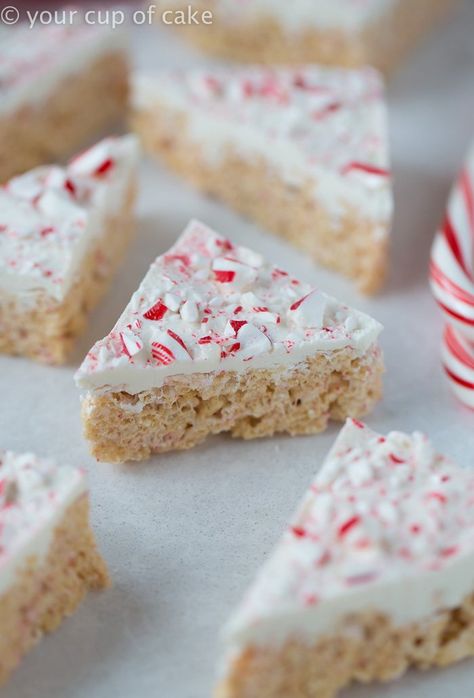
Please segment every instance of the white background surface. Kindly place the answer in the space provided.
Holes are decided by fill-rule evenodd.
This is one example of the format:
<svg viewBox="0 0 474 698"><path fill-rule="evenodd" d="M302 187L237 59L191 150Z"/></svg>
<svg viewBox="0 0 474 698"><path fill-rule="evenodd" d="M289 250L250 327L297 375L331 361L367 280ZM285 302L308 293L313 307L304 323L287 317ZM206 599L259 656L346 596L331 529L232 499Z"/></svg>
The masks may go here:
<svg viewBox="0 0 474 698"><path fill-rule="evenodd" d="M385 398L367 421L377 431L422 429L430 434L438 447L466 466L474 466L474 415L453 401L440 371L438 353L442 322L429 293L426 279L429 247L452 181L474 130L474 3L469 3L416 53L389 85L396 207L391 276L383 293L371 301L358 296L349 283L313 267L304 255L224 208L202 197L153 164L143 165L138 235L122 271L82 337L68 367L46 368L21 359L0 358L0 446L34 452L89 469L95 530L115 583L111 591L89 596L78 612L52 636L44 639L26 659L2 693L2 698L203 698L210 695L218 652L218 632L278 537L338 431L337 424L320 436L245 442L216 437L194 451L157 457L145 463L118 467L93 462L81 434L78 395L72 381L73 372L93 341L107 333L154 257L168 248L191 216L197 216L237 242L257 248L280 265L377 317L385 326L382 341L386 356ZM359 687L346 692L353 698L371 698L382 694L397 698L463 698L474 694L474 664L473 660L441 672L413 673L390 687ZM202 60L167 35L136 28L133 36L136 62L141 66L189 64Z"/></svg>

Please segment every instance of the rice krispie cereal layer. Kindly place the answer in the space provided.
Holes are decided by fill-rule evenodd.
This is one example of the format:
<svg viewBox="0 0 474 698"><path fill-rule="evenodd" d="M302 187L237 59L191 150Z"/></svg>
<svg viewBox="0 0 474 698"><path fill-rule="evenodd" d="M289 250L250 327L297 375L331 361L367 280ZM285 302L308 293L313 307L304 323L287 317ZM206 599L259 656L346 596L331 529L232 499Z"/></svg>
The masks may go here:
<svg viewBox="0 0 474 698"><path fill-rule="evenodd" d="M324 8L315 8L315 2L271 3L266 0L245 5L234 0L223 4L216 0L195 0L192 7L213 12L213 22L208 24L174 26L185 38L206 52L241 62L291 64L317 63L335 66L352 67L372 65L387 74L393 71L424 36L446 17L450 10L458 3L454 0L383 0L365 4L375 6L373 14L364 12L364 3L348 3L344 0L327 1ZM183 0L166 1L166 6L176 8L184 5Z"/></svg>
<svg viewBox="0 0 474 698"><path fill-rule="evenodd" d="M41 638L43 634L55 630L64 618L72 614L89 590L101 589L109 585L109 577L104 563L98 552L88 519L89 506L87 496L83 495L69 506L55 530L46 559L40 565L34 555L27 559L17 575L14 585L0 596L0 684L4 683L12 670L16 668L22 658Z"/></svg>
<svg viewBox="0 0 474 698"><path fill-rule="evenodd" d="M224 372L168 379L163 387L131 395L125 392L114 392L101 395L88 394L83 403L82 414L86 437L91 443L92 454L99 460L114 462L145 459L154 453L186 449L196 446L211 434L230 432L232 436L247 439L266 437L285 432L294 435L317 433L325 429L330 419L342 420L348 415L362 416L370 411L381 396L383 366L380 350L373 348L364 356L356 359L351 351L342 350L330 356L320 355L303 362L290 370L249 370L242 374Z"/></svg>
<svg viewBox="0 0 474 698"><path fill-rule="evenodd" d="M87 43L83 48L80 60L67 71L67 46L63 65L60 57L64 48L57 48L55 61L60 65L45 63L49 70L43 93L36 94L42 84L43 72L39 66L27 65L28 71L33 73L28 79L28 72L17 86L9 74L6 84L2 85L2 47L0 47L0 148L0 183L12 177L38 165L64 159L70 155L79 147L90 144L91 140L100 137L107 126L120 123L125 113L128 96L128 60L126 54L117 43L103 37L103 49L94 45L89 52ZM60 26L49 39L52 45L59 40ZM43 39L48 45L48 36Z"/></svg>
<svg viewBox="0 0 474 698"><path fill-rule="evenodd" d="M385 615L372 612L352 615L345 619L333 633L321 637L312 644L295 639L278 648L249 647L234 664L231 673L217 688L214 698L326 698L333 698L341 688L354 681L364 683L397 679L411 667L425 670L431 667L442 667L474 655L474 595L468 595L458 607L440 612L421 621L398 627Z"/></svg>

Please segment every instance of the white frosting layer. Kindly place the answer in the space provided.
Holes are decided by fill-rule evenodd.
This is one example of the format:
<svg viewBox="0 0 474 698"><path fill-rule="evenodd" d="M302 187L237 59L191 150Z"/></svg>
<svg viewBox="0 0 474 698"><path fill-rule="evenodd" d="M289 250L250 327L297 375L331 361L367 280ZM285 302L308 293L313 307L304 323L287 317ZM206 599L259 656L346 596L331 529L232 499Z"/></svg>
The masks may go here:
<svg viewBox="0 0 474 698"><path fill-rule="evenodd" d="M39 24L32 29L22 25L7 28L0 38L0 117L27 105L45 101L67 78L82 71L99 57L116 50L124 50L125 44L123 34L119 31L112 31L109 27L88 25L66 26L55 25L47 26Z"/></svg>
<svg viewBox="0 0 474 698"><path fill-rule="evenodd" d="M250 369L293 366L318 352L329 352L349 347L357 358L373 348L382 326L371 318L341 304L321 291L291 277L284 271L270 265L256 252L235 245L198 222L192 221L169 253L156 259L111 333L92 348L76 375L77 386L85 390L138 392L162 385L167 377L224 370L243 371Z"/></svg>
<svg viewBox="0 0 474 698"><path fill-rule="evenodd" d="M298 32L310 28L325 30L330 29L340 30L344 32L358 32L369 26L393 8L398 0L290 0L253 0L247 2L240 0L217 0L211 7L215 17L230 24L244 24L255 21L261 18L268 18L276 20L285 30ZM174 7L189 4L184 0L173 0Z"/></svg>
<svg viewBox="0 0 474 698"><path fill-rule="evenodd" d="M341 216L348 206L360 209L362 214L381 224L377 234L385 234L392 211L391 181L389 167L386 109L383 99L383 86L380 76L372 69L350 70L311 67L273 69L260 67L212 69L165 73L155 76L137 76L134 81L132 98L135 109L153 112L165 107L186 115L187 136L198 145L205 157L212 163L218 163L230 150L244 158L262 157L288 183L296 186L309 185L316 199L335 217Z"/></svg>
<svg viewBox="0 0 474 698"><path fill-rule="evenodd" d="M441 610L456 607L474 588L474 473L458 467L436 453L424 435L392 432L383 438L355 420L348 420L277 548L260 572L255 583L227 628L226 638L231 653L251 644L280 644L292 636L311 642L323 634L334 632L346 614L375 610L384 613L397 625L428 619ZM356 632L354 626L347 624L346 632Z"/></svg>
<svg viewBox="0 0 474 698"><path fill-rule="evenodd" d="M65 168L54 166L40 167L14 179L0 189L0 289L21 295L33 303L37 292L43 292L57 300L62 300L77 276L84 256L92 245L103 233L107 218L121 211L123 199L135 179L138 156L138 145L134 136L127 136L122 138L108 138L76 158Z"/></svg>
<svg viewBox="0 0 474 698"><path fill-rule="evenodd" d="M9 590L15 583L17 573L21 571L27 561L33 557L39 565L48 552L55 528L60 522L68 506L87 491L84 476L80 470L64 467L57 467L52 461L38 458L32 454L17 455L7 451L0 451L0 596Z"/></svg>

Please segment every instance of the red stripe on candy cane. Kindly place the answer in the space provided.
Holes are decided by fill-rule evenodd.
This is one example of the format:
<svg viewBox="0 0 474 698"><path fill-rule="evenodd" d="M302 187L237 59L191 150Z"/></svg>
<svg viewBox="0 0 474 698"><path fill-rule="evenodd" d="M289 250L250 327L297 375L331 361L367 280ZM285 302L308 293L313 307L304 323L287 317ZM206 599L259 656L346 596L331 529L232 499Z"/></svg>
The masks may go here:
<svg viewBox="0 0 474 698"><path fill-rule="evenodd" d="M463 169L451 194L442 228L438 232L432 249L430 271L432 291L447 320L443 336L442 355L443 368L451 384L452 390L459 400L469 407L474 408L474 182L473 178L474 166L474 148L470 153L467 164Z"/></svg>
<svg viewBox="0 0 474 698"><path fill-rule="evenodd" d="M465 274L470 279L472 279L472 274L465 262L458 238L457 233L448 217L446 217L443 227L444 236L456 260Z"/></svg>
<svg viewBox="0 0 474 698"><path fill-rule="evenodd" d="M472 383L463 379L457 375L452 371L445 365L443 367L445 372L451 380L455 382L458 385L469 390L474 390L474 382Z"/></svg>
<svg viewBox="0 0 474 698"><path fill-rule="evenodd" d="M467 210L472 239L474 240L474 186L467 169L464 170L461 176L461 185ZM470 264L474 266L474 255Z"/></svg>
<svg viewBox="0 0 474 698"><path fill-rule="evenodd" d="M445 330L444 337L447 346L455 358L468 367L474 370L474 345L471 349L471 354L469 351L468 346L464 346L453 328L448 325Z"/></svg>
<svg viewBox="0 0 474 698"><path fill-rule="evenodd" d="M432 279L435 282L445 291L465 303L474 307L474 295L465 290L459 286L453 281L437 266L436 262L432 260L430 264L430 271Z"/></svg>
<svg viewBox="0 0 474 698"><path fill-rule="evenodd" d="M470 327L474 327L474 320L466 317L454 311L444 304L441 301L437 300L439 307L451 318L457 321Z"/></svg>

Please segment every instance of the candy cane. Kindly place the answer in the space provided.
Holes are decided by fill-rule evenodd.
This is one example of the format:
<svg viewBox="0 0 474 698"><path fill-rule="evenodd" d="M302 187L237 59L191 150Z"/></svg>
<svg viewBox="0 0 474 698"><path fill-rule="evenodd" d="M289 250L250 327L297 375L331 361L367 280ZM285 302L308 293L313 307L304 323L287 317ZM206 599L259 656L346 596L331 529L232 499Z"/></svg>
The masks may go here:
<svg viewBox="0 0 474 698"><path fill-rule="evenodd" d="M467 163L458 180L451 194L444 222L437 234L431 251L430 275L431 287L436 300L443 312L447 321L444 333L442 348L442 359L445 372L457 397L469 407L474 408L474 146L469 155Z"/></svg>

